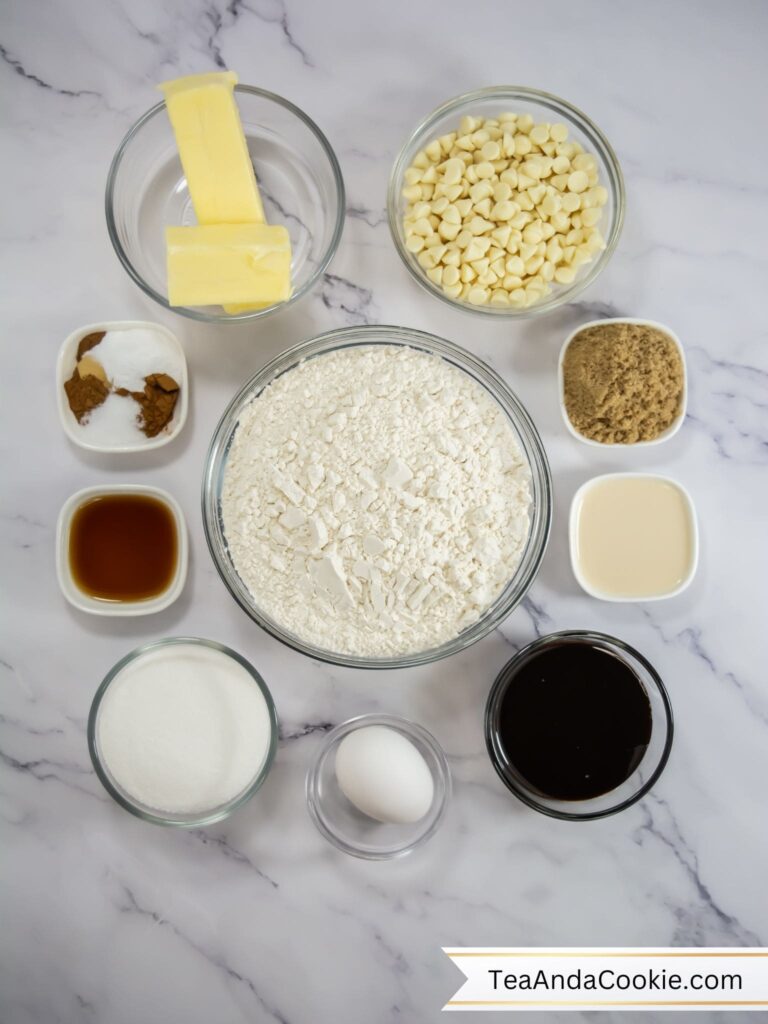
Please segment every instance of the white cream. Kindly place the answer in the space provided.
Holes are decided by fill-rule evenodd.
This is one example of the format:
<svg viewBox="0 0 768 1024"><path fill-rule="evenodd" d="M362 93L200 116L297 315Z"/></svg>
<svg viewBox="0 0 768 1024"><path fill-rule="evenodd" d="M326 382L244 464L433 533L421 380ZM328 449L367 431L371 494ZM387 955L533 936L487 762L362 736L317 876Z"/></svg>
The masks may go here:
<svg viewBox="0 0 768 1024"><path fill-rule="evenodd" d="M611 600L641 600L671 596L684 588L694 574L696 558L696 527L692 505L685 491L672 480L662 477L640 474L616 474L597 478L584 486L575 499L571 525L571 547L574 570L582 585L593 595Z"/></svg>

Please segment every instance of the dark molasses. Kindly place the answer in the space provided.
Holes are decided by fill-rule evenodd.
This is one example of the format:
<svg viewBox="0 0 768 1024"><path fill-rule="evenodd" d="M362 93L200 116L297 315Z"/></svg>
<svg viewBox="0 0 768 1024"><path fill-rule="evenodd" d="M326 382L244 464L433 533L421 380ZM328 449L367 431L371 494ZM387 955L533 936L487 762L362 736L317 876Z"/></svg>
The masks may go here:
<svg viewBox="0 0 768 1024"><path fill-rule="evenodd" d="M512 674L501 702L498 725L499 740L513 769L529 787L550 798L573 801L590 799L615 789L636 770L650 741L652 724L651 706L643 684L633 669L611 651L589 643L567 640L534 653Z"/></svg>

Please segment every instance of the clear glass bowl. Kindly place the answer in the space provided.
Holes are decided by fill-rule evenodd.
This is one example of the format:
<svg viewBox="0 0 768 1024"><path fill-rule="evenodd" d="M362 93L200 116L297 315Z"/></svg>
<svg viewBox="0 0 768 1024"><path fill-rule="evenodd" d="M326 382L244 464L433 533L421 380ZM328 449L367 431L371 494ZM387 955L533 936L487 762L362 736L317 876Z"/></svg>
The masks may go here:
<svg viewBox="0 0 768 1024"><path fill-rule="evenodd" d="M87 739L90 757L97 776L108 793L121 807L142 820L164 826L190 828L209 826L227 817L250 800L263 783L270 771L276 754L278 738L278 722L274 701L266 684L254 667L235 651L214 641L187 637L172 637L145 644L126 655L109 671L96 692L90 710L87 728ZM137 800L122 788L109 772L99 746L97 725L100 706L109 686L128 664L154 650L172 645L192 645L209 648L232 658L247 671L260 690L267 704L271 727L270 745L260 769L245 789L226 803L213 807L202 813L174 815L162 812Z"/></svg>
<svg viewBox="0 0 768 1024"><path fill-rule="evenodd" d="M498 374L482 361L459 346L426 333L401 327L368 325L332 331L293 347L269 363L241 388L225 411L215 431L205 463L202 492L203 525L210 553L221 578L242 609L267 632L290 647L315 659L347 667L392 669L429 663L463 650L495 629L523 599L537 574L549 536L552 514L552 489L550 472L545 452L536 428L523 405ZM449 641L433 649L391 657L367 657L338 653L303 641L260 610L238 573L231 559L221 516L221 491L229 451L243 409L275 379L304 360L337 350L363 345L403 345L438 356L471 376L486 389L506 413L516 438L530 465L532 498L530 511L531 527L521 560L514 574L500 595L478 621Z"/></svg>
<svg viewBox="0 0 768 1024"><path fill-rule="evenodd" d="M658 780L667 762L671 750L674 729L671 703L661 678L644 656L623 641L601 633L589 631L562 631L539 638L519 651L504 667L494 682L487 701L485 715L485 734L487 750L495 770L506 786L516 797L533 809L552 817L572 821L594 820L615 814L627 808L642 798ZM529 659L543 650L565 643L590 644L608 652L628 665L639 679L649 700L652 718L650 742L637 768L621 785L608 792L587 800L562 800L550 798L532 787L515 769L508 757L499 734L499 718L503 699L510 681Z"/></svg>
<svg viewBox="0 0 768 1024"><path fill-rule="evenodd" d="M350 719L329 732L307 775L306 794L309 813L318 830L330 843L349 855L371 860L393 859L407 854L425 843L436 831L443 819L451 792L451 778L444 752L432 735L422 727L403 718L384 714L371 714ZM414 745L424 759L432 777L434 788L432 804L425 817L411 824L387 824L376 821L359 811L340 790L335 773L335 754L344 737L360 728L370 726L384 726L394 730Z"/></svg>
<svg viewBox="0 0 768 1024"><path fill-rule="evenodd" d="M162 306L196 320L211 323L246 322L265 317L300 300L315 285L338 248L345 216L345 190L340 167L330 144L315 123L296 106L278 95L250 86L237 85L235 93L251 157L254 164L268 222L287 226L291 240L293 293L290 300L251 312L228 316L220 307L170 307L167 298L165 227L197 223L164 101L159 103L144 114L127 133L114 156L107 180L105 203L109 237L125 270L147 295Z"/></svg>
<svg viewBox="0 0 768 1024"><path fill-rule="evenodd" d="M414 279L432 295L455 308L490 318L520 319L542 315L572 300L592 283L605 267L617 245L624 219L625 193L622 173L615 153L600 129L582 112L568 102L546 92L519 86L498 86L473 91L446 102L418 125L396 159L389 180L387 203L389 226L398 253ZM516 113L529 113L537 122L564 123L569 127L569 140L576 140L597 160L601 184L608 190L608 199L599 226L607 244L591 263L582 266L571 285L553 284L551 294L538 303L522 309L474 305L448 296L428 278L414 255L405 248L403 219L406 203L402 196L405 172L418 152L436 138L457 129L463 115L491 117L510 110Z"/></svg>

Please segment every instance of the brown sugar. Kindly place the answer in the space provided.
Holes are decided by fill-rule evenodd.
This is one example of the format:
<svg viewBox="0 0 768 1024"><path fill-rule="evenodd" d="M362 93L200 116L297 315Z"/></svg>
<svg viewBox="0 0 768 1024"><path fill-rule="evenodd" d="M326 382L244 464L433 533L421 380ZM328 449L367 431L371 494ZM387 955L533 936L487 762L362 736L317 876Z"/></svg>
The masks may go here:
<svg viewBox="0 0 768 1024"><path fill-rule="evenodd" d="M680 412L684 380L684 367L677 344L665 331L647 325L624 322L611 322L587 328L577 334L567 348L563 362L563 387L566 412L575 430L589 439L606 444L629 444L656 439L673 424Z"/></svg>

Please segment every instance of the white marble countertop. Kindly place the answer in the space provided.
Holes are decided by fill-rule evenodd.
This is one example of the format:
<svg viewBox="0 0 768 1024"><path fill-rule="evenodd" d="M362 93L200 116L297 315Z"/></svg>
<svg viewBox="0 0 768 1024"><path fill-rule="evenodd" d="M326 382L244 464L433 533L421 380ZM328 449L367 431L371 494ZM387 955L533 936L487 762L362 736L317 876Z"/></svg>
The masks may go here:
<svg viewBox="0 0 768 1024"><path fill-rule="evenodd" d="M768 137L764 127L766 7L758 2L679 4L549 3L539 8L493 2L387 5L259 0L243 2L16 0L6 6L0 49L5 131L3 246L3 585L0 804L3 852L0 945L0 1019L6 1024L189 1024L276 1021L284 1024L433 1021L460 979L440 945L760 945L768 940L765 866L768 862L765 500L768 457L766 323ZM499 369L525 402L542 434L554 472L556 509L551 544L531 595L497 632L458 657L422 669L376 674L321 666L279 645L248 620L220 584L205 547L198 508L202 461L216 421L233 391L275 352L331 327L379 321L418 327L465 345ZM103 211L103 186L111 155L134 118L156 101L154 82L221 66L293 100L320 124L338 153L349 194L343 244L320 289L297 307L254 328L203 328L150 306L124 274L108 243ZM566 97L596 120L618 151L628 183L627 221L618 252L583 300L551 316L510 327L479 322L430 299L410 279L393 250L384 216L386 182L394 155L417 120L445 99L468 89L508 81L540 87ZM275 769L254 800L226 824L187 833L144 825L110 802L91 770L84 733L89 704L100 679L118 658L144 640L175 634L203 635L231 645L257 664L274 693L283 729ZM516 802L497 779L484 751L481 710L493 678L514 650L540 633L585 626L612 632L640 648L664 675L676 710L677 734L669 766L651 796L620 816L582 826L550 820ZM430 845L400 862L358 863L327 846L307 817L303 789L306 766L329 725L374 709L406 714L432 730L449 754L456 792L446 823ZM163 319L183 337L193 378L192 413L182 439L156 452L113 460L74 449L59 429L52 386L55 356L63 338L82 322L135 317ZM153 618L104 620L77 613L60 597L54 573L54 528L60 505L77 488L109 480L160 483L180 499L191 527L190 580L179 603ZM570 496L590 474L629 466L669 471L690 487L701 519L702 553L699 576L684 597L652 605L605 605L580 593L568 567L565 523ZM563 335L582 321L616 313L668 322L686 345L690 375L690 411L682 432L668 445L629 456L586 449L565 433L557 408L554 367Z"/></svg>

